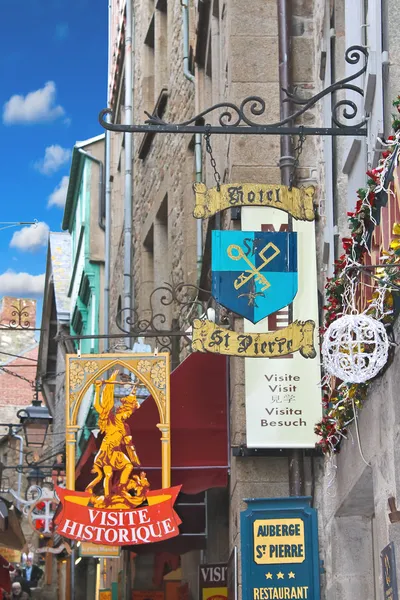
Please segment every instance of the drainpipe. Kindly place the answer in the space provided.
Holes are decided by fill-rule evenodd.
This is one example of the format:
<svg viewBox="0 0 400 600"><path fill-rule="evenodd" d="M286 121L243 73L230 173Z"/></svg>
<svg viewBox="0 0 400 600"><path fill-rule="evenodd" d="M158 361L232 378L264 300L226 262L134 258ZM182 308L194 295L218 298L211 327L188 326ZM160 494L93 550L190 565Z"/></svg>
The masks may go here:
<svg viewBox="0 0 400 600"><path fill-rule="evenodd" d="M183 36L183 70L184 76L195 86L195 76L190 72L189 65L189 13L188 0L181 0L182 10ZM198 281L200 281L203 255L202 232L202 219L196 219L196 249L197 259ZM195 134L195 158L196 180L197 183L202 182L202 153L201 134Z"/></svg>
<svg viewBox="0 0 400 600"><path fill-rule="evenodd" d="M104 182L103 173L104 169L103 162L92 155L79 147L78 152L90 160L98 164L99 168L99 206L98 225L104 232L105 228L102 218L104 203Z"/></svg>
<svg viewBox="0 0 400 600"><path fill-rule="evenodd" d="M111 237L111 183L110 178L111 164L111 132L106 129L105 136L105 262L104 285L104 320L103 329L106 336L109 334L109 306L110 284L110 259ZM111 63L111 56L112 52L111 48L112 14L112 5L110 0L108 6L108 74L107 97L107 106L111 109L110 85ZM109 341L105 336L104 340L104 351L107 352L109 348ZM109 114L106 118L109 119Z"/></svg>
<svg viewBox="0 0 400 600"><path fill-rule="evenodd" d="M280 94L280 111L281 121L290 116L292 109L290 102L283 102L286 97L283 89L290 89L292 81L291 64L291 48L290 29L291 25L290 0L278 0L278 25L279 47L279 72ZM302 450L296 449L292 449L289 455L289 492L290 496L299 496L304 495L304 458ZM281 182L285 185L289 185L291 172L294 164L293 145L291 136L286 135L282 135L280 139L280 159L279 164L281 172ZM292 230L292 220L289 216L289 230ZM290 126L291 122L286 125Z"/></svg>
<svg viewBox="0 0 400 600"><path fill-rule="evenodd" d="M129 318L132 305L133 286L132 285L132 182L133 172L132 149L133 140L132 133L125 133L125 177L124 200L124 261L123 306L125 310L125 325L127 317ZM132 0L127 0L126 5L125 51L125 125L132 125L133 93L132 50L132 23L133 19L132 10ZM131 347L130 338L128 338L126 344Z"/></svg>

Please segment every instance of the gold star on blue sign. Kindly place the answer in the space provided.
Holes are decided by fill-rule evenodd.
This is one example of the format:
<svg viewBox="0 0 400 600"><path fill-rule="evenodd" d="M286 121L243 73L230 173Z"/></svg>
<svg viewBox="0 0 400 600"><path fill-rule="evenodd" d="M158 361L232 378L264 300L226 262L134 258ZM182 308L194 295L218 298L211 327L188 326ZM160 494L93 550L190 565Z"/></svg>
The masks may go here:
<svg viewBox="0 0 400 600"><path fill-rule="evenodd" d="M284 579L284 573L280 572L277 573L277 578L280 579Z"/></svg>
<svg viewBox="0 0 400 600"><path fill-rule="evenodd" d="M272 573L268 572L270 573L266 573L265 575L266 579L272 579L273 577Z"/></svg>
<svg viewBox="0 0 400 600"><path fill-rule="evenodd" d="M289 579L294 579L295 577L295 573L293 572L289 572L288 577L289 575Z"/></svg>

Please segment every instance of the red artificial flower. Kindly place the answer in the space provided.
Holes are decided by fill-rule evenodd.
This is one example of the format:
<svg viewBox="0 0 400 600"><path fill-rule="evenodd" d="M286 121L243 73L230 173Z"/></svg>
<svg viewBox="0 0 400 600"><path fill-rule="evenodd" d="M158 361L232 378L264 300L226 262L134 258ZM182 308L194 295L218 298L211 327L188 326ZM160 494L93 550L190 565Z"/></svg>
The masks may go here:
<svg viewBox="0 0 400 600"><path fill-rule="evenodd" d="M377 174L378 169L371 169L366 172L367 176L371 179L376 183L379 181L379 177L378 172Z"/></svg>
<svg viewBox="0 0 400 600"><path fill-rule="evenodd" d="M343 238L342 241L342 245L346 253L347 253L350 251L353 244L353 240L350 238Z"/></svg>

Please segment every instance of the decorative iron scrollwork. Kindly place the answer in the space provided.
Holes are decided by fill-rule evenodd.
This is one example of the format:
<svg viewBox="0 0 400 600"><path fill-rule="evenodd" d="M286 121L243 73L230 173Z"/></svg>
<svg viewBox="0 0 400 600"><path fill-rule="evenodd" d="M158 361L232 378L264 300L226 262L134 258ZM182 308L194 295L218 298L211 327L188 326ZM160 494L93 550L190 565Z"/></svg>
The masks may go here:
<svg viewBox="0 0 400 600"><path fill-rule="evenodd" d="M192 284L182 282L177 284L166 283L154 289L150 296L149 307L139 315L137 309L121 309L116 316L116 324L120 331L131 338L154 338L154 343L160 352L167 351L174 353L174 339L179 345L179 338L190 340L192 323L195 318L207 318L215 319L222 324L230 324L230 313L223 307L216 303L210 291L204 290ZM162 312L162 310L169 307L170 309ZM144 316L147 312L148 316Z"/></svg>
<svg viewBox="0 0 400 600"><path fill-rule="evenodd" d="M172 350L172 338L190 337L189 329L193 319L206 314L213 301L211 293L192 284L182 282L177 284L166 283L153 290L150 296L149 307L140 313L135 309L120 309L116 316L116 325L120 331L133 338L153 338L155 344L160 352ZM171 315L166 311L162 312L162 308L171 307ZM201 301L200 296L208 298Z"/></svg>
<svg viewBox="0 0 400 600"><path fill-rule="evenodd" d="M117 132L137 132L174 133L260 134L279 135L295 135L300 133L300 127L292 126L296 120L313 107L323 98L329 95L333 96L332 116L333 128L301 126L304 135L350 135L365 136L367 133L365 117L354 125L346 123L357 118L358 114L357 103L347 98L336 100L335 93L341 90L346 90L354 92L362 97L364 93L362 88L351 83L367 71L368 51L364 46L350 46L345 53L345 60L348 64L357 65L363 60L364 64L357 72L332 84L327 88L310 98L302 98L297 95L297 88L293 92L283 89L287 97L284 101L300 107L288 117L275 123L267 124L261 124L253 119L265 115L267 104L263 98L253 95L244 99L239 106L230 102L221 102L210 107L188 120L178 123L168 123L155 114L145 113L148 118L143 125L136 125L112 124L105 119L107 114L113 115L113 111L109 109L102 110L99 116L100 124L106 129ZM200 124L204 122L204 117L222 109L218 119L219 125L215 126Z"/></svg>
<svg viewBox="0 0 400 600"><path fill-rule="evenodd" d="M29 329L34 330L30 320L31 316L27 309L28 305L24 303L24 302L21 298L16 305L11 305L12 310L11 313L11 317L8 321L2 320L0 323L0 329L20 329L25 330Z"/></svg>

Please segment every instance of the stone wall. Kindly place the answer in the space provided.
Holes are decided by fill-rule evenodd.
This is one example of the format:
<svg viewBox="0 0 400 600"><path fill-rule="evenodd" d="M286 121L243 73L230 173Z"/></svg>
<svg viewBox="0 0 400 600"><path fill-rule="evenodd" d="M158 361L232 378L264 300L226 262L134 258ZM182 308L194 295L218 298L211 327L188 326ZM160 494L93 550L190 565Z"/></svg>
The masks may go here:
<svg viewBox="0 0 400 600"><path fill-rule="evenodd" d="M244 3L238 0L213 4L218 7L218 24L214 21L211 25L212 30L219 30L219 35L211 42L214 54L221 50L219 63L213 56L212 65L217 67L212 73L212 102L207 97L206 102L214 103L227 99L239 105L246 96L258 95L266 100L266 111L257 121L263 123L272 123L280 120L278 53L278 5L276 0L256 0L250 3ZM229 552L236 545L239 551L239 597L241 598L240 523L240 512L246 508L244 497L276 497L289 495L288 468L288 458L251 457L243 458L231 456L230 491L230 523ZM279 183L281 179L279 166L280 150L279 136L247 136L235 135L225 139L212 139L218 166L224 181ZM310 96L317 92L319 84L316 80L314 2L291 2L293 14L291 33L293 64L293 80L301 95ZM230 358L230 400L231 446L246 445L244 361L239 358ZM318 163L317 142L309 137L305 143L296 177L299 183L307 183L315 177ZM222 218L223 227L227 229L240 229L240 221L231 221L230 212L226 211ZM206 184L210 187L214 186L213 176L206 156ZM308 125L316 123L319 118L317 114L300 121ZM239 330L243 326L240 319L235 322L235 329Z"/></svg>
<svg viewBox="0 0 400 600"><path fill-rule="evenodd" d="M339 453L335 458L315 459L315 505L319 510L320 556L324 562L323 585L323 598L344 600L373 599L383 597L383 586L380 553L389 542L393 541L398 556L400 539L398 533L398 526L390 524L388 516L388 497L393 496L398 498L399 488L398 458L396 448L399 432L399 421L397 395L399 358L396 354L393 363L382 378L377 379L369 388L368 396L359 414L358 425L353 422L341 444ZM400 87L399 55L397 37L399 14L397 3L390 1L382 3L384 49L389 51L390 65L384 69L385 129L388 136L392 110L391 102L398 95ZM351 141L337 139L333 145L336 155L336 164L333 169L337 218L337 232L341 238L348 236L347 213L355 199L350 179L341 172ZM344 75L344 63L343 58L346 42L345 2L337 1L333 4L335 21L335 48L334 63L338 79ZM327 46L329 40L321 35L320 40ZM396 577L400 576L398 563ZM367 180L364 176L360 186ZM324 271L321 285L326 277ZM396 323L396 338L399 329ZM378 17L372 16L372 23ZM377 88L376 93L383 91Z"/></svg>
<svg viewBox="0 0 400 600"><path fill-rule="evenodd" d="M211 2L209 29L202 43L207 47L204 68L197 69L195 86L183 76L182 25L181 4L179 0L170 0L166 20L156 9L154 52L144 43L149 33L151 3L135 2L134 103L134 122L144 122L143 110L152 110L164 83L168 83L168 104L162 119L171 122L181 122L210 105L225 100L240 104L244 97L258 95L266 99L267 107L260 123L279 121L278 26L277 0L254 0L247 4L240 0L218 1ZM142 135L134 135L132 268L135 309L144 316L149 316L149 298L153 289L168 280L195 282L197 273L196 250L196 221L192 216L193 204L194 158L191 141L187 135L155 135L146 157L140 159L138 154L145 141ZM288 458L232 458L229 497L229 541L227 522L221 527L218 546L214 540L206 554L207 560L226 561L234 544L239 546L239 512L244 509L243 497L288 496ZM279 158L280 154L279 136L213 136L211 142L222 180L271 183L280 182ZM292 40L294 80L303 95L313 95L321 84L316 77L316 29L318 25L314 10L314 2L296 0L293 4ZM124 248L123 229L124 152L122 134L112 134L112 220L110 329L116 331L114 320L123 291L123 258ZM244 372L242 359L231 359L231 444L237 446L245 442ZM316 177L315 170L321 163L319 143L308 138L300 160L299 179L305 182ZM191 582L192 595L196 593L197 564L200 556L188 554L183 560L184 577ZM203 180L210 188L215 184L208 155L203 155ZM240 221L232 221L229 210L222 217L223 227L229 229L240 228ZM190 41L193 48L196 44L195 29L197 15L191 10ZM123 120L123 97L115 107L115 113ZM303 123L316 123L319 117L317 111ZM168 40L166 45L162 39L166 21ZM166 61L156 52L161 46L166 54ZM216 122L216 115L208 115L207 122ZM171 312L166 313L169 321L178 314ZM206 224L203 223L203 244Z"/></svg>
<svg viewBox="0 0 400 600"><path fill-rule="evenodd" d="M148 315L149 297L154 288L166 282L194 282L197 274L196 253L196 224L191 215L193 200L192 186L194 167L193 151L189 147L190 141L189 136L161 135L154 138L149 152L143 160L137 156L144 136L135 134L134 144L133 181L132 282L135 307L144 316ZM180 1L168 2L168 103L164 117L168 120L182 121L194 113L194 87L183 75L183 63ZM110 327L115 327L114 320L118 305L118 299L123 293L123 267L124 243L122 227L123 223L123 195L124 153L121 149L120 135L113 137L113 196L116 200L112 202L112 274L110 306ZM147 48L144 42L149 26L149 14L143 5L137 1L134 8L135 18L135 45L134 68L135 77L134 98L134 120L142 122L144 118L144 110L148 109L148 94L143 83L147 76ZM158 96L161 90L154 88L153 98Z"/></svg>

